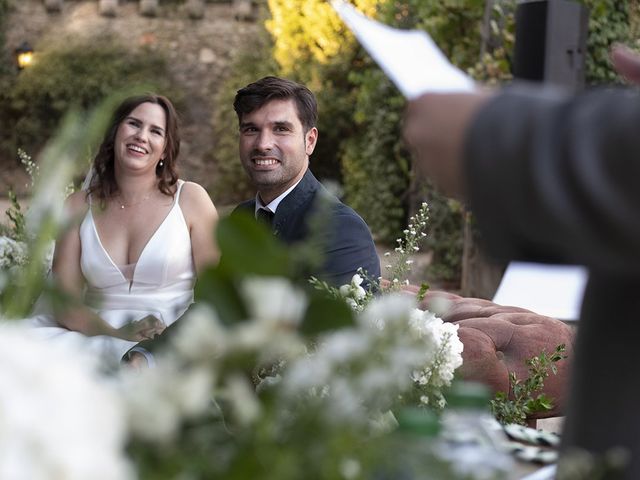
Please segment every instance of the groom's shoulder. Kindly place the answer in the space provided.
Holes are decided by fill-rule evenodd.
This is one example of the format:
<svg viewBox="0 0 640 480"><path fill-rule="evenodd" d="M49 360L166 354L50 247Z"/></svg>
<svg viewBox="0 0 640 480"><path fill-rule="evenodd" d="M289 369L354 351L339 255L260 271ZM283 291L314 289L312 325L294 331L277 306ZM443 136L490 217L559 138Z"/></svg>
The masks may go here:
<svg viewBox="0 0 640 480"><path fill-rule="evenodd" d="M255 199L251 199L244 201L237 205L231 212L231 214L244 211L249 211L249 212L255 209Z"/></svg>

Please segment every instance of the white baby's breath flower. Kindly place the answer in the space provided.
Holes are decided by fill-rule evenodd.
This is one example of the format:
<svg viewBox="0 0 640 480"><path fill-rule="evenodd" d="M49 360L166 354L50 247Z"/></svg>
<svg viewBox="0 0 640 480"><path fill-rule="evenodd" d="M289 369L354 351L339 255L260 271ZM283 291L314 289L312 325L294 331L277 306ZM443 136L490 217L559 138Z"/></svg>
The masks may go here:
<svg viewBox="0 0 640 480"><path fill-rule="evenodd" d="M352 298L346 298L345 301L350 308L354 310L356 310L358 309L358 305L356 301Z"/></svg>
<svg viewBox="0 0 640 480"><path fill-rule="evenodd" d="M26 244L23 242L19 242L9 237L4 236L0 236L0 270L6 270L17 267L23 266L26 262L28 257Z"/></svg>
<svg viewBox="0 0 640 480"><path fill-rule="evenodd" d="M220 323L218 317L215 311L204 304L199 304L191 307L188 312L180 321L182 325L171 338L171 342L174 347L176 352L183 358L193 360L201 358L215 358L225 353L228 346L227 330Z"/></svg>
<svg viewBox="0 0 640 480"><path fill-rule="evenodd" d="M246 301L250 316L257 320L272 323L278 323L295 327L300 323L307 305L307 299L303 291L293 285L289 280L279 277L254 277L243 280L241 292Z"/></svg>
<svg viewBox="0 0 640 480"><path fill-rule="evenodd" d="M285 394L291 396L296 396L305 393L314 388L321 390L328 383L332 373L332 364L328 359L322 356L312 355L297 360L290 363L283 376L282 382Z"/></svg>
<svg viewBox="0 0 640 480"><path fill-rule="evenodd" d="M179 410L174 403L170 394L167 390L173 388L173 383L169 380L171 376L160 366L152 369L148 369L138 374L134 372L124 372L121 377L121 385L122 395L127 405L128 421L133 436L150 442L169 443L174 437L180 424Z"/></svg>
<svg viewBox="0 0 640 480"><path fill-rule="evenodd" d="M326 357L331 364L338 365L342 364L354 358L365 354L371 347L369 339L359 331L351 329L339 330L327 336L320 345L315 355Z"/></svg>
<svg viewBox="0 0 640 480"><path fill-rule="evenodd" d="M130 426L133 434L145 440L162 444L167 443L174 439L182 422L204 411L211 400L214 381L213 374L208 368L195 368L187 369L181 368L170 358L161 358L156 368L146 369L140 372L123 371L119 379L122 395L126 403Z"/></svg>
<svg viewBox="0 0 640 480"><path fill-rule="evenodd" d="M36 338L26 329L6 324L0 327L0 478L14 479L47 480L54 478L73 480L97 479L104 480L133 478L132 468L125 456L126 426L123 405L115 391L98 375L95 362L90 356L66 348L62 345Z"/></svg>
<svg viewBox="0 0 640 480"><path fill-rule="evenodd" d="M255 390L247 379L238 375L233 375L227 380L223 398L230 402L234 414L239 423L246 426L254 423L261 413L261 405L257 398Z"/></svg>
<svg viewBox="0 0 640 480"><path fill-rule="evenodd" d="M340 467L340 472L341 476L347 480L355 479L359 477L362 469L359 462L355 459L351 458L347 458L342 461Z"/></svg>
<svg viewBox="0 0 640 480"><path fill-rule="evenodd" d="M406 295L398 294L388 294L375 299L369 304L359 319L382 330L389 323L407 322L415 305L415 299Z"/></svg>
<svg viewBox="0 0 640 480"><path fill-rule="evenodd" d="M214 378L211 370L204 367L199 367L190 369L181 373L179 379L175 383L175 393L174 397L181 413L185 418L193 418L204 412L210 405L214 382Z"/></svg>

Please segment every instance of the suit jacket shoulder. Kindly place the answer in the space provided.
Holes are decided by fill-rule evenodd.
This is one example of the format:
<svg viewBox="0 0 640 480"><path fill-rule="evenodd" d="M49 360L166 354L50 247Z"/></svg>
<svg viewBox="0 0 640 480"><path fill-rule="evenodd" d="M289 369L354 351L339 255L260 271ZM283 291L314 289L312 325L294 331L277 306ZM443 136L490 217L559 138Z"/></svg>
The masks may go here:
<svg viewBox="0 0 640 480"><path fill-rule="evenodd" d="M315 215L327 215L327 220L322 222L324 227L321 232L314 232L322 236L318 240L325 261L319 271L310 273L336 285L348 283L359 268L363 268L371 278L377 279L380 274L379 260L369 228L361 217L353 210L327 191L308 169L301 181L279 204L273 222L274 233L287 245L308 240L312 229L311 224ZM255 199L241 203L234 211L255 209ZM321 210L326 209L326 213Z"/></svg>

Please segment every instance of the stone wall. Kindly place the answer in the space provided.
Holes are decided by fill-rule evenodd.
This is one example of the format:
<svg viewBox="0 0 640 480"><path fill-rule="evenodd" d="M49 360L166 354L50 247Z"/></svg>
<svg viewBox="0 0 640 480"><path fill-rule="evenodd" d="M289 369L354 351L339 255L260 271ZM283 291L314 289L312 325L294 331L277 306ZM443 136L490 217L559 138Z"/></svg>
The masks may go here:
<svg viewBox="0 0 640 480"><path fill-rule="evenodd" d="M66 38L91 38L107 33L117 36L133 49L145 47L161 51L168 59L171 72L186 94L184 110L180 112L183 119L183 144L181 152L181 175L209 187L213 184L212 175L215 170L212 160L216 142L212 134L213 128L214 94L229 70L229 64L240 46L250 42L260 26L246 17L247 8L230 3L200 3L202 18L194 19L191 0L161 2L155 16L141 15L141 5L136 1L116 1L115 16L101 15L101 4L98 0L84 1L46 2L41 0L15 0L7 23L6 48L12 50L25 39L37 49L51 41L62 41ZM48 11L46 3L61 4L58 12ZM2 183L6 185L8 172L3 172Z"/></svg>

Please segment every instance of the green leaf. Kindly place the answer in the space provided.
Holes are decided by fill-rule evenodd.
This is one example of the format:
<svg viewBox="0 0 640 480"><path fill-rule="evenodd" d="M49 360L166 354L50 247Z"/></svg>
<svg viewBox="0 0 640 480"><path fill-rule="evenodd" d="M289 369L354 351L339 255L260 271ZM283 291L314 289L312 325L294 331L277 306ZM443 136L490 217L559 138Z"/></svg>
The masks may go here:
<svg viewBox="0 0 640 480"><path fill-rule="evenodd" d="M343 300L329 297L322 292L313 292L300 329L301 333L311 336L316 335L325 331L353 326L355 321L353 312Z"/></svg>
<svg viewBox="0 0 640 480"><path fill-rule="evenodd" d="M234 212L233 214L221 220L216 228L217 240L221 254L221 258L219 266L220 270L232 278L247 275L290 276L290 260L285 246L269 231L263 226L256 222L252 215L246 212Z"/></svg>
<svg viewBox="0 0 640 480"><path fill-rule="evenodd" d="M196 302L203 302L212 306L220 317L220 321L225 325L229 325L246 320L248 316L242 299L232 279L227 275L218 267L210 267L198 276L198 280L195 289L194 297Z"/></svg>

